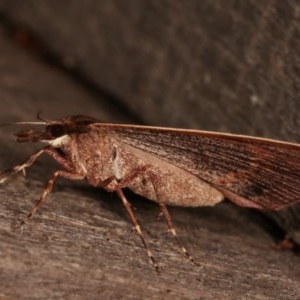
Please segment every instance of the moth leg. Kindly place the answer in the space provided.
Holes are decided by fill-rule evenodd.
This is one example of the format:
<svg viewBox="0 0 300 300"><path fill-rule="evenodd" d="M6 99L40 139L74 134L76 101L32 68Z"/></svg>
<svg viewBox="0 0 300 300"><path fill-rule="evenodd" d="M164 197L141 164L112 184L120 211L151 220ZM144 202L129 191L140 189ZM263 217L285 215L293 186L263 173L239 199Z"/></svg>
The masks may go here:
<svg viewBox="0 0 300 300"><path fill-rule="evenodd" d="M143 174L149 176L159 204L161 212L165 219L168 227L168 232L170 232L176 240L184 255L192 262L196 264L193 258L182 244L179 239L173 223L172 219L166 206L160 199L159 194L157 190L158 184L155 174L154 174L149 170L149 166L145 165L135 170L130 176L129 176L120 181L118 187L116 191L121 199L129 214L136 230L140 236L147 251L148 255L153 262L154 261L147 242L143 236L137 221L131 209L131 205L130 204L125 197L120 187L125 187L129 183L137 177Z"/></svg>
<svg viewBox="0 0 300 300"><path fill-rule="evenodd" d="M119 182L119 186L121 187L125 187L131 182L135 179L143 174L147 174L148 169L149 167L148 165L144 165L144 166L137 168L128 176L126 178L122 178Z"/></svg>
<svg viewBox="0 0 300 300"><path fill-rule="evenodd" d="M165 219L166 223L168 227L168 232L174 237L182 252L189 260L195 264L196 264L195 260L193 258L189 253L185 247L183 245L178 237L175 227L170 214L167 208L167 207L160 199L159 192L158 194L157 188L159 184L156 179L156 175L151 172L149 172L149 176L156 195L161 212Z"/></svg>
<svg viewBox="0 0 300 300"><path fill-rule="evenodd" d="M25 172L25 168L26 168L32 165L39 156L43 153L44 153L44 149L42 149L32 154L27 161L20 165L18 165L12 168L7 169L1 172L0 177L0 183L4 183L8 178L17 173L21 171Z"/></svg>
<svg viewBox="0 0 300 300"><path fill-rule="evenodd" d="M29 167L35 162L38 157L45 153L52 157L53 158L67 170L71 170L71 166L67 160L55 150L49 146L47 146L42 149L32 154L24 163L8 169L0 173L0 184L5 182L10 177L17 173L21 171L25 173L25 169Z"/></svg>
<svg viewBox="0 0 300 300"><path fill-rule="evenodd" d="M107 191L111 192L115 191L115 189L106 187L114 180L116 179L114 178L116 177L112 176L110 177L109 177L101 182L99 185L99 187L101 187L105 189Z"/></svg>
<svg viewBox="0 0 300 300"><path fill-rule="evenodd" d="M165 204L160 201L159 204L162 214L163 214L167 224L168 228L168 232L172 234L172 236L176 239L177 243L181 249L182 252L191 262L196 263L192 256L191 256L187 250L182 244L179 238L178 237L176 230L168 210Z"/></svg>
<svg viewBox="0 0 300 300"><path fill-rule="evenodd" d="M284 239L277 243L273 245L273 248L276 250L290 250L296 247L296 246L295 242L289 237L287 235Z"/></svg>
<svg viewBox="0 0 300 300"><path fill-rule="evenodd" d="M24 221L30 219L37 210L41 203L51 191L53 187L54 183L58 176L71 180L80 180L84 179L84 176L80 175L81 174L72 173L65 171L59 170L55 172L51 178L48 182L44 190L44 191L38 200L33 207L30 213L29 213Z"/></svg>
<svg viewBox="0 0 300 300"><path fill-rule="evenodd" d="M143 245L147 252L147 254L152 263L157 271L159 270L159 269L158 265L153 256L149 246L148 242L145 238L142 232L139 224L132 210L131 205L126 198L120 186L119 185L116 189L116 192L121 199L127 211L134 226L134 228L137 233L142 241Z"/></svg>

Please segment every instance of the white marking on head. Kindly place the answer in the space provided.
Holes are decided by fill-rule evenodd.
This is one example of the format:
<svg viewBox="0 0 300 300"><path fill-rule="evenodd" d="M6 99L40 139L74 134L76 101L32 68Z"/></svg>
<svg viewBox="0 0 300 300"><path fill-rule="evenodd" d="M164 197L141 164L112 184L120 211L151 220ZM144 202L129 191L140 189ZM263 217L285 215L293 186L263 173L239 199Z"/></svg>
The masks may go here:
<svg viewBox="0 0 300 300"><path fill-rule="evenodd" d="M64 145L68 144L70 140L71 139L69 135L64 135L62 136L52 140L44 140L42 141L51 145L51 146L55 148L59 148L63 146Z"/></svg>

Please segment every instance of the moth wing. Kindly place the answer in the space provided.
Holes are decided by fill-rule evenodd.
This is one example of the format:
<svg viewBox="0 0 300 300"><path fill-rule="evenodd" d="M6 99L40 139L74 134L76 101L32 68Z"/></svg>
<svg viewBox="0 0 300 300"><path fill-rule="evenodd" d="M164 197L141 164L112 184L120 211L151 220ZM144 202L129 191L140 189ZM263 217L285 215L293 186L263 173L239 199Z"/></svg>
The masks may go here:
<svg viewBox="0 0 300 300"><path fill-rule="evenodd" d="M128 125L106 124L97 123L89 126L94 129L106 127L120 142L139 149L177 166L193 174L212 185L221 192L231 201L243 206L277 210L299 201L300 191L300 146L296 144L281 142L273 140L194 130L184 130L168 128Z"/></svg>

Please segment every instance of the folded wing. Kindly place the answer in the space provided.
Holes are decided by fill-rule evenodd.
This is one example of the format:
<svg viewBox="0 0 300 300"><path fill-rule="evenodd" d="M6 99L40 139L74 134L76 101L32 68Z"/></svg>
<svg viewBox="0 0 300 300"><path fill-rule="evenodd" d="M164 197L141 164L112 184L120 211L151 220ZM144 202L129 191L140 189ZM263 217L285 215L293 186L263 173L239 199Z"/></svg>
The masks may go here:
<svg viewBox="0 0 300 300"><path fill-rule="evenodd" d="M277 210L300 200L300 146L296 144L281 142L273 140L202 131L129 125L106 124L97 123L89 125L91 128L104 127L122 143L128 144L175 165L197 176L221 191L228 199L240 205L244 206Z"/></svg>

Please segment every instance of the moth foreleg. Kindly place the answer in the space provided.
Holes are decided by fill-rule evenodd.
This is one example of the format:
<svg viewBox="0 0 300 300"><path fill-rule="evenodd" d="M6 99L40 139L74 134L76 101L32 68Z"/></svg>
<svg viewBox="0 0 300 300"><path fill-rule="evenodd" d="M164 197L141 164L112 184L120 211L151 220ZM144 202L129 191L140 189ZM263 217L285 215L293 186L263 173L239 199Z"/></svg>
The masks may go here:
<svg viewBox="0 0 300 300"><path fill-rule="evenodd" d="M23 171L25 174L25 169L33 164L38 157L46 151L43 149L40 150L32 154L27 161L26 161L22 164L15 166L12 168L7 169L1 172L0 177L0 183L4 183L8 178L17 173L21 171Z"/></svg>
<svg viewBox="0 0 300 300"><path fill-rule="evenodd" d="M58 176L63 177L70 180L80 180L84 179L84 176L80 175L81 174L72 173L65 171L59 170L55 172L51 178L48 182L41 196L35 204L32 209L30 213L27 215L26 220L27 220L32 217L35 212L36 212L38 208L41 203L51 191L53 187L54 183Z"/></svg>
<svg viewBox="0 0 300 300"><path fill-rule="evenodd" d="M144 236L142 232L139 224L132 210L131 205L126 198L120 186L116 188L116 192L122 201L124 206L126 209L128 213L133 224L135 230L139 236L142 241L143 245L147 252L147 254L149 258L157 271L159 269L158 265L153 256L149 246L148 242Z"/></svg>
<svg viewBox="0 0 300 300"><path fill-rule="evenodd" d="M62 156L54 149L49 146L47 146L40 150L39 150L31 155L24 163L5 170L0 173L0 183L4 183L10 177L17 173L21 171L25 173L25 169L29 167L35 162L38 157L45 153L52 157L53 158L67 170L71 170L71 167L67 160Z"/></svg>

